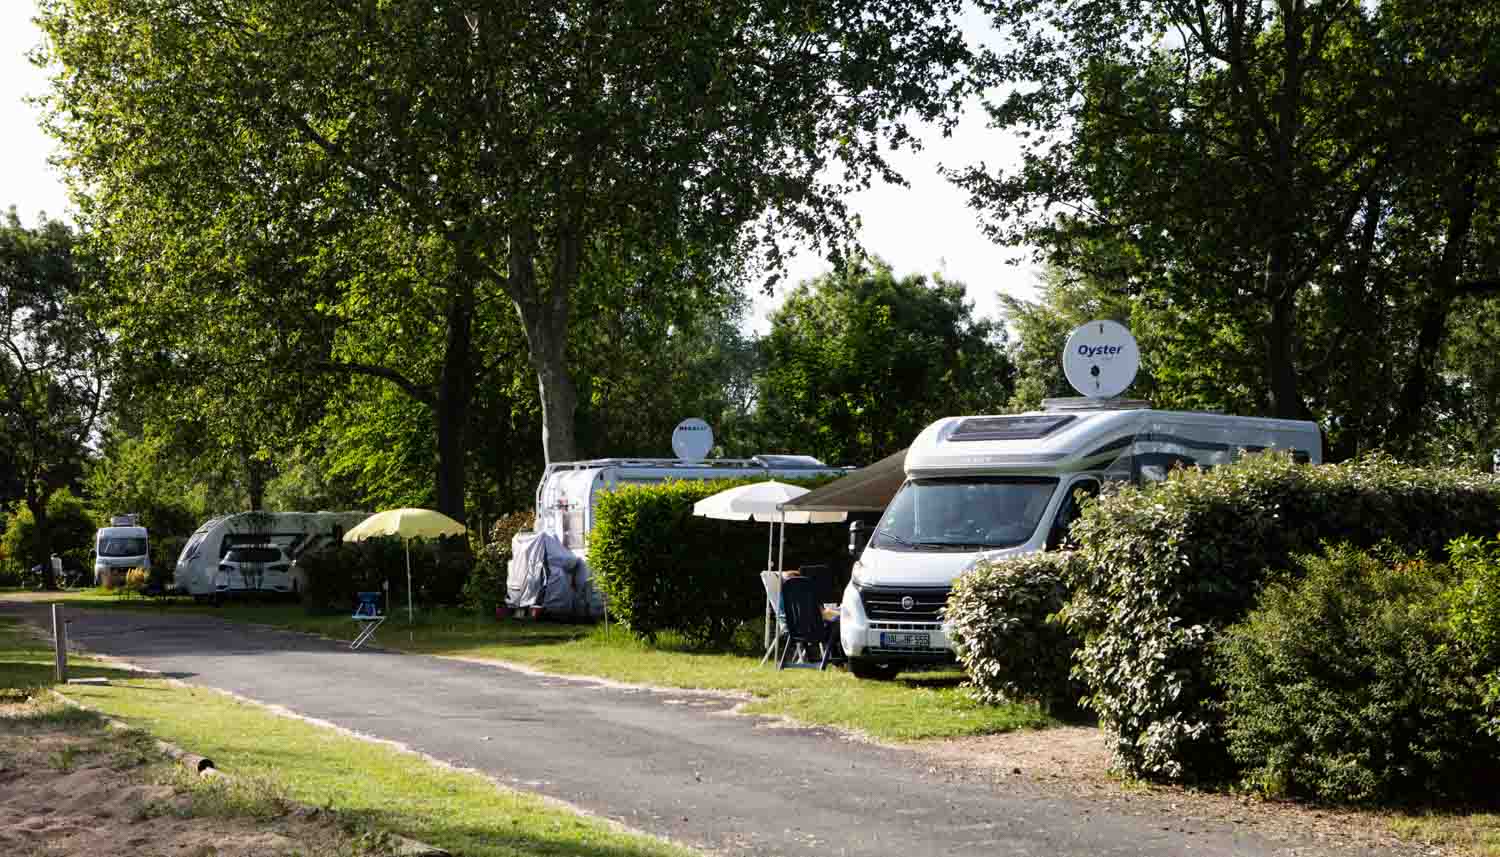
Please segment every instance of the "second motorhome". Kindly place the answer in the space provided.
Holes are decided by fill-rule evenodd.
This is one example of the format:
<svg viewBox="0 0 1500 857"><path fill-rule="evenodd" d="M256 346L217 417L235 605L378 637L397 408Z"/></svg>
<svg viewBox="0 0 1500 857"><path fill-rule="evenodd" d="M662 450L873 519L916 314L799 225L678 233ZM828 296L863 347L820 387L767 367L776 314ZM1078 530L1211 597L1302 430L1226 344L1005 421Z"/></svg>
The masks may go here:
<svg viewBox="0 0 1500 857"><path fill-rule="evenodd" d="M999 558L1057 547L1079 510L1079 497L1096 495L1106 480L1144 482L1164 479L1174 466L1209 467L1233 462L1244 450L1285 449L1300 461L1321 463L1321 436L1316 423L1204 413L1163 411L1129 400L1050 400L1043 410L1016 415L949 417L930 424L906 451L904 483L891 501L859 557L842 600L840 634L853 673L861 677L888 678L907 665L950 661L954 655L939 618L954 578L980 558Z"/></svg>

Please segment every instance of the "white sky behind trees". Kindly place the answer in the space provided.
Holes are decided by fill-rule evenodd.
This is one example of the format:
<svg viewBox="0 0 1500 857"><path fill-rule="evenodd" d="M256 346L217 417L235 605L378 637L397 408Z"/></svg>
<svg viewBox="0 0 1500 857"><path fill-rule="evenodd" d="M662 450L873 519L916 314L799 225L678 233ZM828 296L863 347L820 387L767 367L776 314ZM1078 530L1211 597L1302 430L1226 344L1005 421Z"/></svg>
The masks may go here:
<svg viewBox="0 0 1500 857"><path fill-rule="evenodd" d="M866 249L889 262L897 275L941 272L945 277L965 283L978 315L998 317L998 293L1032 298L1037 275L1032 266L1005 264L1025 254L993 244L981 233L975 213L967 207L964 194L938 174L938 165L957 167L983 161L991 165L1013 162L1017 152L1008 134L985 128L985 116L977 101L971 104L951 138L944 138L933 128L920 134L925 146L921 153L897 153L892 162L911 184L908 188L880 184L850 199L851 209L862 218L861 239ZM31 0L0 0L0 173L0 211L14 204L23 222L33 226L42 212L53 218L67 218L69 207L60 173L47 163L54 144L38 127L38 110L24 99L44 92L47 76L28 61L27 54L41 41L40 31L31 20L36 11ZM761 334L768 329L767 313L780 302L788 286L825 272L828 264L814 253L802 252L791 259L786 276L773 297L756 293L747 326ZM976 41L994 42L995 37L982 17L974 13L965 19L966 33Z"/></svg>

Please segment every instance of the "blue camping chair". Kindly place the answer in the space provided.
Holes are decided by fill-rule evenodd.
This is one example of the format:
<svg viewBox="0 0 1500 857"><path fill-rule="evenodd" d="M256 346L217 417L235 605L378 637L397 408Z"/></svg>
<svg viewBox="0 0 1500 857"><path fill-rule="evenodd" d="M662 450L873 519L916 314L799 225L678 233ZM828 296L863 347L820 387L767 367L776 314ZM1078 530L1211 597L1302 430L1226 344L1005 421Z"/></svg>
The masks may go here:
<svg viewBox="0 0 1500 857"><path fill-rule="evenodd" d="M358 600L353 614L351 618L361 625L360 632L350 644L350 649L357 649L372 639L377 629L388 618L381 612L379 604L381 592L360 592L356 594Z"/></svg>

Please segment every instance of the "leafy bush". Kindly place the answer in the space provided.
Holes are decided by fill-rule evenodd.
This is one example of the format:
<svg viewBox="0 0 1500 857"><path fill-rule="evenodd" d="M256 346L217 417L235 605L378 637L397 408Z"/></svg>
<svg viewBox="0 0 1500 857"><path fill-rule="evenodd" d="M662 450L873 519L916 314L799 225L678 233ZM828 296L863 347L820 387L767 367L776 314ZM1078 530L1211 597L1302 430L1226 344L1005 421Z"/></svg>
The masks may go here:
<svg viewBox="0 0 1500 857"><path fill-rule="evenodd" d="M97 525L81 501L66 489L59 489L47 501L47 514L51 540L51 551L59 555L69 568L91 568L90 554ZM27 506L18 503L0 540L0 553L7 557L13 573L23 574L33 566L43 564L51 558L42 556L33 516Z"/></svg>
<svg viewBox="0 0 1500 857"><path fill-rule="evenodd" d="M508 514L498 519L490 529L488 542L477 552L472 570L462 592L462 601L466 607L486 616L495 615L497 609L505 604L508 564L512 554L512 539L518 533L532 529L535 521L534 510Z"/></svg>
<svg viewBox="0 0 1500 857"><path fill-rule="evenodd" d="M978 565L958 578L945 608L945 620L956 652L967 672L977 699L994 704L1036 699L1052 710L1070 711L1085 690L1070 677L1071 659L1078 642L1055 617L1067 598L1068 567L1077 560L1072 552L1031 554Z"/></svg>
<svg viewBox="0 0 1500 857"><path fill-rule="evenodd" d="M691 646L724 646L742 622L760 617L765 606L764 590L758 575L764 563L768 524L748 521L726 521L693 516L693 503L729 488L761 480L757 479L702 481L670 481L657 485L628 485L601 495L596 502L596 522L590 537L589 562L610 613L635 634L651 641L662 631L678 631ZM847 575L846 528L839 524L789 526L786 538L786 568L812 563L831 564L836 575Z"/></svg>
<svg viewBox="0 0 1500 857"><path fill-rule="evenodd" d="M142 568L132 568L126 573L123 583L124 593L131 596L139 596L145 591L148 581L148 572Z"/></svg>
<svg viewBox="0 0 1500 857"><path fill-rule="evenodd" d="M1116 763L1131 775L1163 779L1218 779L1234 775L1222 725L1221 695L1206 656L1219 631L1247 615L1265 579L1266 569L1291 568L1293 555L1315 551L1323 541L1369 547L1387 540L1407 551L1441 558L1453 537L1500 531L1500 485L1492 476L1415 468L1378 458L1327 466L1296 465L1283 454L1262 454L1211 471L1179 470L1162 485L1111 490L1085 510L1070 532L1081 543L1081 562L1070 567L1072 595L1062 615L1083 643L1077 654L1076 675L1089 687L1088 703L1111 734Z"/></svg>
<svg viewBox="0 0 1500 857"><path fill-rule="evenodd" d="M1478 674L1484 677L1487 710L1486 727L1490 735L1500 738L1500 539L1483 540L1466 536L1456 540L1450 547L1450 564L1458 579L1445 596L1445 604L1451 629Z"/></svg>
<svg viewBox="0 0 1500 857"><path fill-rule="evenodd" d="M1452 572L1431 562L1394 557L1387 562L1345 545L1321 555L1298 558L1301 581L1280 581L1267 587L1258 606L1242 622L1226 630L1216 643L1230 753L1243 769L1244 784L1277 795L1305 795L1333 801L1381 801L1412 795L1464 796L1480 794L1485 780L1492 788L1496 743L1483 735L1479 685L1467 659L1458 652L1445 612L1445 592Z"/></svg>
<svg viewBox="0 0 1500 857"><path fill-rule="evenodd" d="M357 593L363 591L383 591L388 582L391 609L407 602L406 552L402 540L395 538L376 538L354 544L341 543L298 560L306 576L304 603L311 612L352 609ZM425 605L456 603L473 561L461 537L431 541L413 541L411 545L411 577L414 602Z"/></svg>

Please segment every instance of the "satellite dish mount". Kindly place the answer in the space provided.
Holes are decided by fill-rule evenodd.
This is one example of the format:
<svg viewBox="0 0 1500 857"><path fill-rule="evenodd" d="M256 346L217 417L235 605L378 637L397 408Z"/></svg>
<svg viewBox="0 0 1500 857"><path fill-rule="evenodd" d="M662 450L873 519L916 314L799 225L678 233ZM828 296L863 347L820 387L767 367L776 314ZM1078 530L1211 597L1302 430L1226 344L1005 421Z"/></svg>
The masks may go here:
<svg viewBox="0 0 1500 857"><path fill-rule="evenodd" d="M1068 381L1083 396L1094 399L1105 399L1117 397L1131 385L1139 368L1139 353L1136 341L1125 326L1113 321L1095 320L1079 326L1069 335L1063 354L1063 368Z"/></svg>

